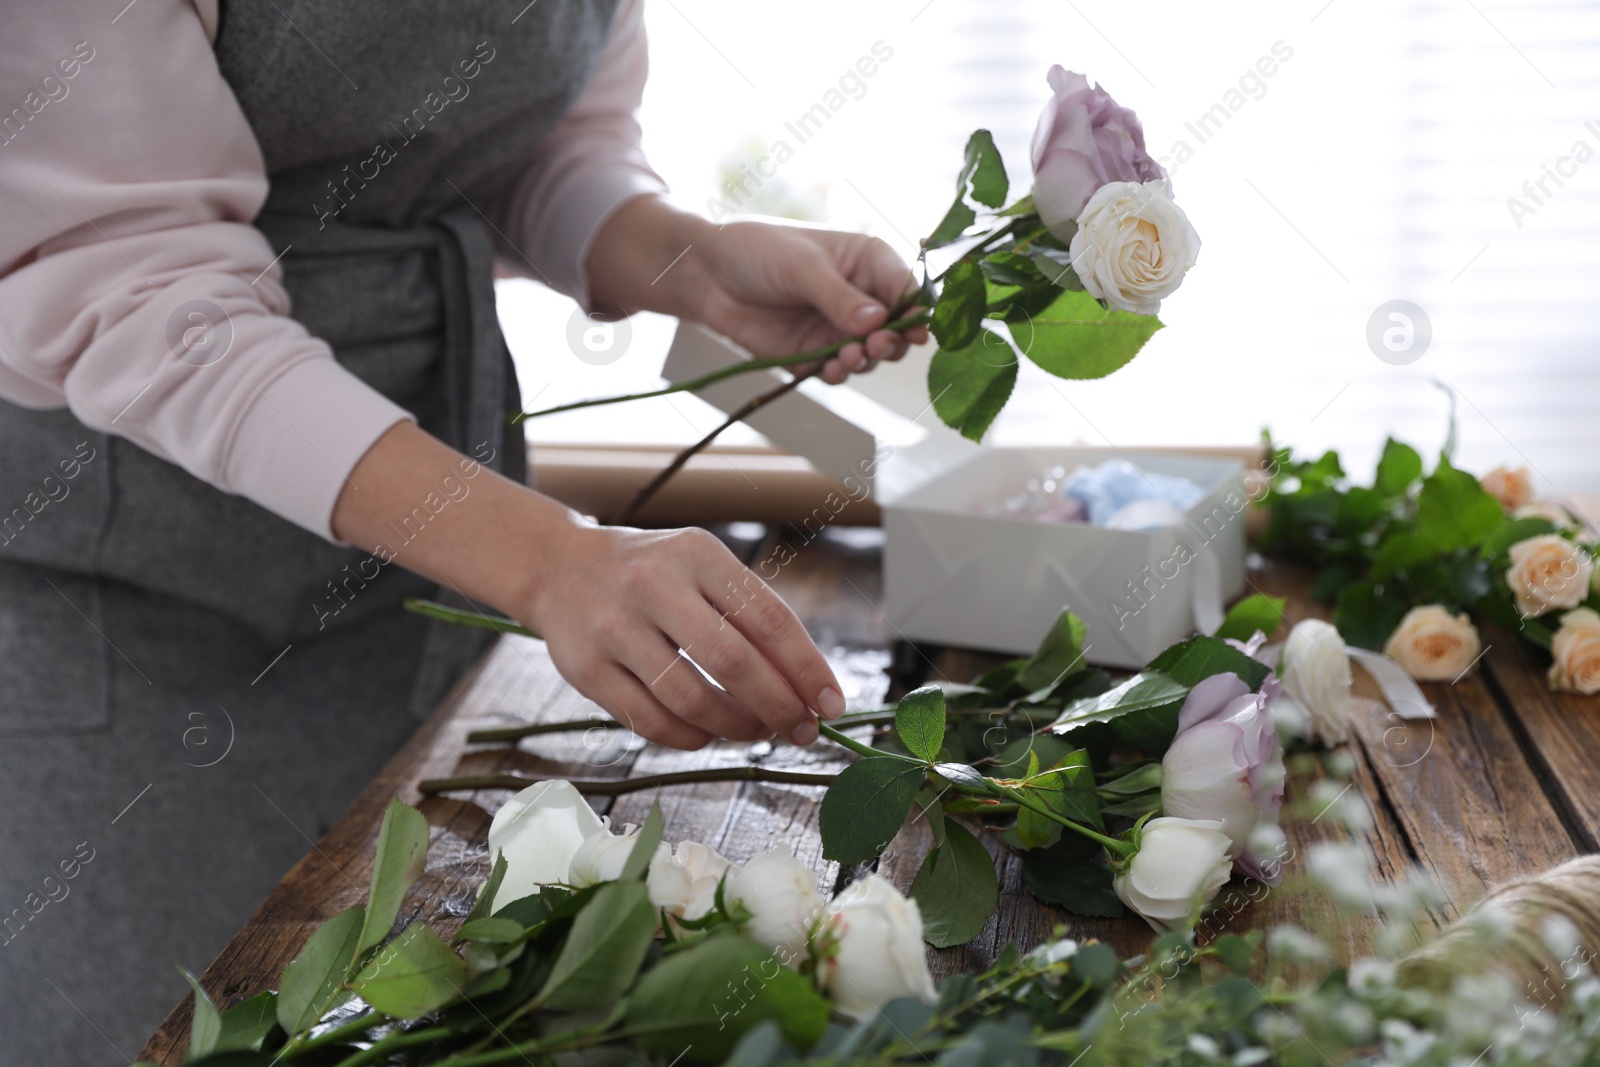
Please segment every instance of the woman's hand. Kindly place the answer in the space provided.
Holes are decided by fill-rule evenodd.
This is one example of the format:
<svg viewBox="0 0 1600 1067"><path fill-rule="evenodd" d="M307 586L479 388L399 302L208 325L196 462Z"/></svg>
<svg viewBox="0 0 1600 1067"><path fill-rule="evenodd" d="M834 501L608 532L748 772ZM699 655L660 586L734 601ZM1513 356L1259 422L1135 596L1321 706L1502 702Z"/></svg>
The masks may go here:
<svg viewBox="0 0 1600 1067"><path fill-rule="evenodd" d="M393 525L443 484L453 489L449 505L432 517L426 532L386 558L452 588L473 603L506 613L544 636L556 666L570 683L624 725L651 741L677 748L698 748L717 736L746 741L780 735L801 745L818 738L815 712L832 719L846 710L840 684L796 617L773 591L704 530L646 531L595 525L559 503L478 466L407 421L387 431L358 462L336 504L332 525L339 539L371 548L391 542ZM722 689L707 682L701 667Z"/></svg>
<svg viewBox="0 0 1600 1067"><path fill-rule="evenodd" d="M562 563L535 586L522 618L546 639L552 658L565 678L617 720L640 735L672 748L695 749L717 736L746 742L778 735L803 746L819 737L814 711L830 719L844 713L844 700L830 668L790 608L715 537L699 529L651 531L585 525L573 527L551 546ZM697 664L723 688L714 687L700 674Z"/></svg>
<svg viewBox="0 0 1600 1067"><path fill-rule="evenodd" d="M626 203L603 226L590 253L588 271L595 305L614 310L655 310L705 324L762 356L784 355L863 335L865 342L849 344L825 363L818 376L835 385L851 373L869 370L880 361L899 359L911 344L927 340L927 327L914 327L903 334L880 329L903 296L915 288L910 269L886 243L866 235L748 219L717 225L679 211L657 197L640 197Z"/></svg>

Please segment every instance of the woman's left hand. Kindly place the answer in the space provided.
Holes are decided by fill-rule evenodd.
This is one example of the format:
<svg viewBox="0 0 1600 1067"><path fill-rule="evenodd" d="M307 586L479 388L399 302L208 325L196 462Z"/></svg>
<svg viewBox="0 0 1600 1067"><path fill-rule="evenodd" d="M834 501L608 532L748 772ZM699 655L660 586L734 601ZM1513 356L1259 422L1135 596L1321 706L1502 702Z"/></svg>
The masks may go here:
<svg viewBox="0 0 1600 1067"><path fill-rule="evenodd" d="M602 230L590 255L589 272L597 304L658 310L705 324L761 356L785 355L860 336L865 341L849 343L823 365L817 376L833 385L884 360L898 360L912 344L925 342L929 333L924 325L900 333L882 329L901 300L916 289L911 270L885 242L867 235L749 219L717 225L679 211L651 196L626 203ZM639 282L650 271L656 272L646 285Z"/></svg>

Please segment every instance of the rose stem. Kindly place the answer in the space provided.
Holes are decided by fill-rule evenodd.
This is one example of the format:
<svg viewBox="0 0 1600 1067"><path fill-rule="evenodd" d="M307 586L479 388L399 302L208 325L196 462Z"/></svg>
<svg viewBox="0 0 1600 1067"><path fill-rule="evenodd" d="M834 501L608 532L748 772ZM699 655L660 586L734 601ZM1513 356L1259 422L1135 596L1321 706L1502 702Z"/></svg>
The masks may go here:
<svg viewBox="0 0 1600 1067"><path fill-rule="evenodd" d="M511 619L488 615L478 612L455 609L434 601L418 598L408 598L403 605L406 610L435 619L475 628L490 630L499 633L510 633L539 639L540 635Z"/></svg>
<svg viewBox="0 0 1600 1067"><path fill-rule="evenodd" d="M624 729L622 724L610 719L593 718L588 719L483 729L470 732L465 739L470 743L495 743L515 741L526 737L594 729ZM831 723L840 728L860 726L889 726L896 722L896 713L892 708L878 711L851 712ZM1026 714L1003 708L949 709L947 716L953 718L987 718L997 716L1027 718Z"/></svg>
<svg viewBox="0 0 1600 1067"><path fill-rule="evenodd" d="M610 797L652 788L709 782L748 781L806 785L829 785L837 776L832 774L783 771L752 765L673 772L625 779L566 779L581 792ZM425 780L416 787L423 794L470 790L493 789L519 790L551 778L530 778L514 775L500 774Z"/></svg>
<svg viewBox="0 0 1600 1067"><path fill-rule="evenodd" d="M852 337L803 352L782 356L744 361L712 371L698 377L651 391L578 401L532 412L521 412L511 417L514 424L528 419L574 410L666 395L686 391L696 391L723 379L743 373L790 366L833 356L846 345L863 341L863 337ZM903 331L930 322L931 312L923 310L887 323L879 330Z"/></svg>
<svg viewBox="0 0 1600 1067"><path fill-rule="evenodd" d="M679 452L669 465L652 478L649 482L637 490L613 525L627 525L643 506L695 455L707 448L717 437L733 425L743 420L767 404L787 394L817 373L818 366L795 376L789 381L753 398L727 416L725 420L698 441Z"/></svg>

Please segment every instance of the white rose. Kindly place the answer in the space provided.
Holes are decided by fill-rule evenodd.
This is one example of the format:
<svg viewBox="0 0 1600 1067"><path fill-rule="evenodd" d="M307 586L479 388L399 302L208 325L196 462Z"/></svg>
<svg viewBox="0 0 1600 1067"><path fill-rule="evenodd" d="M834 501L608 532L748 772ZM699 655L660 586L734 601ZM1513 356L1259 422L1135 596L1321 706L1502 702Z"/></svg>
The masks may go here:
<svg viewBox="0 0 1600 1067"><path fill-rule="evenodd" d="M1600 615L1590 609L1578 609L1565 614L1551 644L1553 660L1547 676L1551 688L1574 691L1585 694L1600 693Z"/></svg>
<svg viewBox="0 0 1600 1067"><path fill-rule="evenodd" d="M730 862L712 849L697 842L686 841L678 843L674 852L659 848L649 867L647 877L647 892L652 903L673 917L694 920L701 918L713 909L718 885L731 866Z"/></svg>
<svg viewBox="0 0 1600 1067"><path fill-rule="evenodd" d="M1384 653L1397 662L1414 678L1420 681L1454 681L1472 666L1482 649L1478 633L1466 614L1453 615L1442 605L1424 605L1409 610L1385 645Z"/></svg>
<svg viewBox="0 0 1600 1067"><path fill-rule="evenodd" d="M503 855L508 865L493 907L538 892L538 886L565 882L574 856L589 837L605 831L605 825L574 787L567 781L551 780L535 784L517 793L495 814L487 837L490 856Z"/></svg>
<svg viewBox="0 0 1600 1067"><path fill-rule="evenodd" d="M1349 705L1352 676L1346 644L1334 626L1321 620L1305 619L1294 626L1281 652L1278 669L1283 692L1305 711L1310 739L1325 745L1343 744L1349 737Z"/></svg>
<svg viewBox="0 0 1600 1067"><path fill-rule="evenodd" d="M828 915L818 929L821 986L840 1011L855 1018L866 1018L896 998L911 996L931 1004L938 998L926 961L920 912L915 902L905 898L886 879L874 874L851 884L828 908Z"/></svg>
<svg viewBox="0 0 1600 1067"><path fill-rule="evenodd" d="M1199 912L1228 880L1233 864L1231 856L1232 843L1220 821L1159 817L1147 822L1141 832L1139 850L1114 878L1114 890L1121 901L1157 929L1190 930Z"/></svg>
<svg viewBox="0 0 1600 1067"><path fill-rule="evenodd" d="M620 835L609 832L609 820L604 820L607 828L587 838L574 855L570 863L567 883L574 887L581 888L619 879L638 839L638 831L630 825ZM668 846L663 843L657 846L657 856L669 851Z"/></svg>
<svg viewBox="0 0 1600 1067"><path fill-rule="evenodd" d="M796 859L787 844L756 856L743 865L729 872L724 893L727 903L739 902L752 916L743 931L758 943L777 952L786 965L797 968L806 956L809 937L824 909L824 902L816 887L816 872Z"/></svg>
<svg viewBox="0 0 1600 1067"><path fill-rule="evenodd" d="M1091 196L1077 220L1078 228L1069 245L1071 261L1087 292L1115 308L1153 316L1159 311L1161 300L1176 290L1197 258L1200 241L1181 208L1170 198L1165 180L1140 183L1123 181L1104 184Z"/></svg>
<svg viewBox="0 0 1600 1067"><path fill-rule="evenodd" d="M1506 574L1506 581L1514 595L1518 609L1524 616L1538 616L1555 609L1576 607L1588 595L1594 563L1578 545L1557 534L1536 535L1512 545L1509 552L1511 565Z"/></svg>

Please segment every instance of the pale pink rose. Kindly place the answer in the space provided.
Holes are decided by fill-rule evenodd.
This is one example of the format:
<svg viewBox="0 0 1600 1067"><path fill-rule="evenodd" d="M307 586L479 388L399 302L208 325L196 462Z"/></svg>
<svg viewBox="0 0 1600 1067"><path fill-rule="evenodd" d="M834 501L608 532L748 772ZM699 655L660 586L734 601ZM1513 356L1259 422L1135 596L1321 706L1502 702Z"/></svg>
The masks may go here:
<svg viewBox="0 0 1600 1067"><path fill-rule="evenodd" d="M1591 609L1579 609L1565 613L1551 646L1553 661L1548 673L1548 682L1552 688L1591 694L1600 693L1600 615Z"/></svg>
<svg viewBox="0 0 1600 1067"><path fill-rule="evenodd" d="M1532 498L1531 474L1526 466L1514 470L1501 466L1489 471L1480 478L1480 484L1484 490L1499 501L1504 509L1512 511L1528 503Z"/></svg>
<svg viewBox="0 0 1600 1067"><path fill-rule="evenodd" d="M1576 607L1588 596L1594 568L1592 560L1580 546L1557 534L1543 534L1515 543L1509 550L1510 566L1505 577L1520 613L1526 616L1537 616L1553 610Z"/></svg>
<svg viewBox="0 0 1600 1067"><path fill-rule="evenodd" d="M1061 240L1070 240L1074 225L1092 195L1107 183L1166 181L1165 171L1148 155L1140 122L1132 111L1117 104L1103 88L1090 86L1085 76L1054 65L1047 76L1054 94L1039 118L1031 148L1034 174L1033 198L1043 224Z"/></svg>

